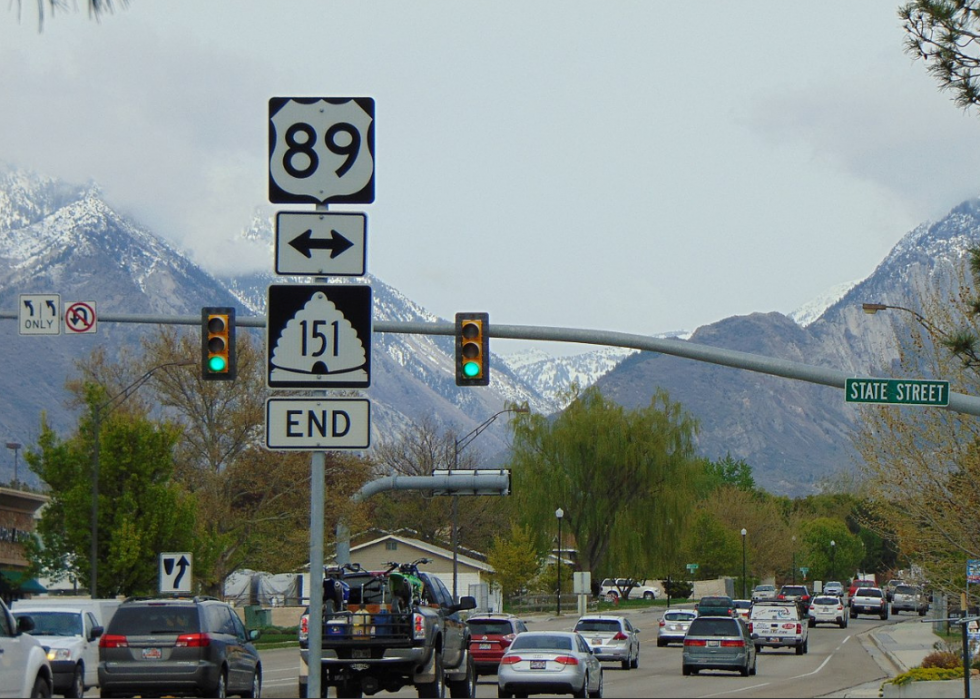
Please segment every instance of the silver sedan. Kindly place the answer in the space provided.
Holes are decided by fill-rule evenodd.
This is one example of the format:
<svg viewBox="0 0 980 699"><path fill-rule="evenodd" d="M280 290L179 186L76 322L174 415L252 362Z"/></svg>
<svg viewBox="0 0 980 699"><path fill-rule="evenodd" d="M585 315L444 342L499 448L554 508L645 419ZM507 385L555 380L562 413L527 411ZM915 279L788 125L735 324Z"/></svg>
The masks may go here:
<svg viewBox="0 0 980 699"><path fill-rule="evenodd" d="M498 697L526 696L532 694L570 694L578 696L603 697L603 677L601 665L582 636L574 632L541 632L525 632L518 635L502 658L498 670Z"/></svg>

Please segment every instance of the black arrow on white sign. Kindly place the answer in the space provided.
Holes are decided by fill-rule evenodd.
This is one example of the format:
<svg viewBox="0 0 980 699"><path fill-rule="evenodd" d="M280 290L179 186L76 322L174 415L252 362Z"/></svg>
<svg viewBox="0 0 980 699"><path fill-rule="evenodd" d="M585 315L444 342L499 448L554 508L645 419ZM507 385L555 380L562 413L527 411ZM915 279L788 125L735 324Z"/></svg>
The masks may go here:
<svg viewBox="0 0 980 699"><path fill-rule="evenodd" d="M173 586L175 589L180 587L180 582L186 570L190 565L190 563L185 556L183 556L176 562L176 566L180 569L173 581Z"/></svg>
<svg viewBox="0 0 980 699"><path fill-rule="evenodd" d="M319 249L329 250L331 259L335 258L348 249L352 247L353 243L335 230L331 230L331 238L313 238L311 228L304 232L289 242L289 245L308 258L312 258L312 249Z"/></svg>

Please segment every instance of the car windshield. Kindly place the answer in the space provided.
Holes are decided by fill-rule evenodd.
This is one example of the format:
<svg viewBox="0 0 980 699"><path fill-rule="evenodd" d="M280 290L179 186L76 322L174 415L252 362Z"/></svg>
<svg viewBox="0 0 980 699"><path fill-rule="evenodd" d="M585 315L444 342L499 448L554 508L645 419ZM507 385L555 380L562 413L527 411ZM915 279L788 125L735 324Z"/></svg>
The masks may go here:
<svg viewBox="0 0 980 699"><path fill-rule="evenodd" d="M81 616L77 613L67 612L49 612L26 611L22 612L15 612L14 616L18 618L25 616L31 617L35 624L34 628L30 633L35 636L81 636L83 632Z"/></svg>
<svg viewBox="0 0 980 699"><path fill-rule="evenodd" d="M836 606L840 603L839 599L835 597L825 596L821 597L814 598L814 605L832 605Z"/></svg>
<svg viewBox="0 0 980 699"><path fill-rule="evenodd" d="M586 619L582 619L576 624L575 631L582 632L601 632L616 633L621 630L620 622L616 620Z"/></svg>
<svg viewBox="0 0 980 699"><path fill-rule="evenodd" d="M505 635L513 633L510 622L497 620L472 619L467 622L473 635Z"/></svg>
<svg viewBox="0 0 980 699"><path fill-rule="evenodd" d="M694 614L686 612L666 612L663 618L667 621L690 621L695 618Z"/></svg>
<svg viewBox="0 0 980 699"><path fill-rule="evenodd" d="M133 606L121 605L111 620L109 633L113 635L163 635L199 633L201 629L197 609L188 605L143 605Z"/></svg>
<svg viewBox="0 0 980 699"><path fill-rule="evenodd" d="M714 637L723 636L739 636L738 621L734 619L707 617L700 617L692 621L688 634L689 637L703 637L710 636Z"/></svg>
<svg viewBox="0 0 980 699"><path fill-rule="evenodd" d="M511 650L572 650L572 640L569 636L551 635L531 635L526 633L518 635L510 647Z"/></svg>
<svg viewBox="0 0 980 699"><path fill-rule="evenodd" d="M877 598L881 598L882 594L881 590L877 589L869 588L861 588L856 591L856 596Z"/></svg>
<svg viewBox="0 0 980 699"><path fill-rule="evenodd" d="M782 594L787 595L806 595L807 593L805 587L797 586L784 586L781 591Z"/></svg>

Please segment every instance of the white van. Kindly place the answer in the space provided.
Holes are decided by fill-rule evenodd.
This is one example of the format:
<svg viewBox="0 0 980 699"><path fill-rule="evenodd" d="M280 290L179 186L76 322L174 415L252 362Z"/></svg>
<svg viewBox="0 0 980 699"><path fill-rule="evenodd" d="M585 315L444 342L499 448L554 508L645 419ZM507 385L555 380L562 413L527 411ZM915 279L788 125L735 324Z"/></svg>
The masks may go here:
<svg viewBox="0 0 980 699"><path fill-rule="evenodd" d="M40 598L31 600L21 600L14 602L12 610L15 617L28 616L34 621L34 628L29 633L50 651L48 655L53 676L53 692L70 697L82 697L87 689L98 685L98 667L99 657L98 640L119 603L115 600L80 600Z"/></svg>

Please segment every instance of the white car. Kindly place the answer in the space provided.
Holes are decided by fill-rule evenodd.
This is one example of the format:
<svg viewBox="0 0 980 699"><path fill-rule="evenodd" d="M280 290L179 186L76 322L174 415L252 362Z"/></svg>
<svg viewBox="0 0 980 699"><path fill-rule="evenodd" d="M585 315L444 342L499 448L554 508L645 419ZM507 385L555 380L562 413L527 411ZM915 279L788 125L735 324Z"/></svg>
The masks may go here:
<svg viewBox="0 0 980 699"><path fill-rule="evenodd" d="M15 618L30 617L35 627L29 633L47 649L47 655L53 674L54 692L69 697L82 697L87 689L98 685L98 670L99 656L98 639L104 630L92 612L80 607L46 606L42 603L19 605L15 603L13 614Z"/></svg>
<svg viewBox="0 0 980 699"><path fill-rule="evenodd" d="M682 642L692 622L697 616L697 611L689 609L669 609L664 614L659 623L657 643L658 647L664 647L673 642Z"/></svg>
<svg viewBox="0 0 980 699"><path fill-rule="evenodd" d="M498 671L498 697L527 696L531 694L546 693L551 694L570 693L577 697L592 697L601 698L603 694L603 671L601 665L582 636L572 632L527 631L518 635L502 658Z"/></svg>
<svg viewBox="0 0 980 699"><path fill-rule="evenodd" d="M808 652L808 620L800 614L799 606L793 601L786 601L761 602L753 605L750 616L749 630L752 634L756 649L759 653L763 647L783 648L788 647L794 648L798 656Z"/></svg>
<svg viewBox="0 0 980 699"><path fill-rule="evenodd" d="M6 606L0 599L0 697L52 697L52 671L44 650L39 641L27 633L34 627L29 617L16 621Z"/></svg>
<svg viewBox="0 0 980 699"><path fill-rule="evenodd" d="M840 597L832 594L817 595L811 602L808 609L809 624L811 628L820 623L830 623L835 624L842 628L846 628L849 620L849 608Z"/></svg>
<svg viewBox="0 0 980 699"><path fill-rule="evenodd" d="M766 599L772 599L776 597L776 589L774 585L761 584L752 589L751 600L753 602Z"/></svg>
<svg viewBox="0 0 980 699"><path fill-rule="evenodd" d="M589 615L580 617L573 630L581 635L589 645L597 660L620 662L623 670L636 669L639 663L640 645L637 631L626 617L606 615Z"/></svg>
<svg viewBox="0 0 980 699"><path fill-rule="evenodd" d="M657 589L651 585L648 585L646 580L632 580L628 578L605 578L600 585L600 597L610 601L616 601L622 593L621 591L629 588L629 599L643 599L652 600L657 598L659 593ZM632 588L628 583L633 582Z"/></svg>

